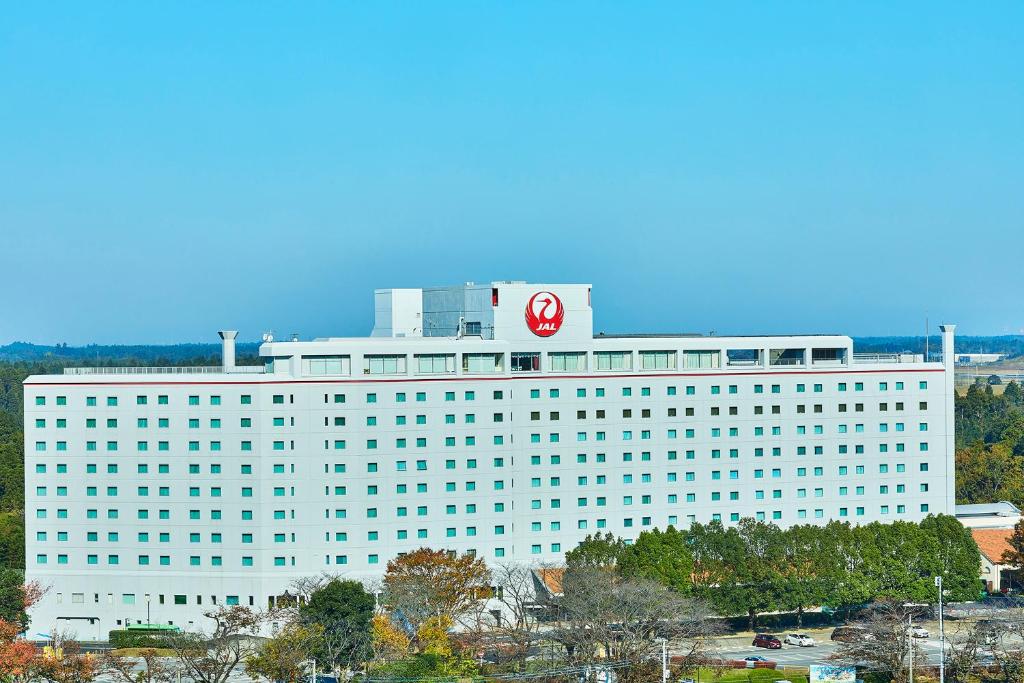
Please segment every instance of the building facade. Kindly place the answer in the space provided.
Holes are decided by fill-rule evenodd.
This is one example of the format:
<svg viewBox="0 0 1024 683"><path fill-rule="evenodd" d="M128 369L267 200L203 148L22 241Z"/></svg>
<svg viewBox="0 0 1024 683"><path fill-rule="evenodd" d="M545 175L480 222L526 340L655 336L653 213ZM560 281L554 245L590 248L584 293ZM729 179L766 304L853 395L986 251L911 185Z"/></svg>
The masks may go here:
<svg viewBox="0 0 1024 683"><path fill-rule="evenodd" d="M375 295L376 322L372 337L265 342L260 348L264 367L236 367L233 332L224 332L224 367L70 369L60 376L32 376L25 381L27 575L51 588L32 614L32 632L61 628L92 640L129 622L204 627L203 612L218 604L265 606L287 590L293 579L326 571L363 579L378 578L396 555L425 546L476 554L489 562L556 563L587 534L609 532L631 540L646 529L753 517L781 525L908 520L953 511L953 326L944 327L944 365L915 356L859 356L847 336L716 337L594 334L589 286L500 282L421 290L380 290Z"/></svg>

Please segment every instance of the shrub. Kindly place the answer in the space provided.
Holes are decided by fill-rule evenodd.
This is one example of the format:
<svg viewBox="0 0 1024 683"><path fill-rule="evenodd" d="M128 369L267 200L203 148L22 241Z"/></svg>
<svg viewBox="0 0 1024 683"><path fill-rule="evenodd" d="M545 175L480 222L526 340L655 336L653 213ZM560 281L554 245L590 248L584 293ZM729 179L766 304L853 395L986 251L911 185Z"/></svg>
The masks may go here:
<svg viewBox="0 0 1024 683"><path fill-rule="evenodd" d="M166 640L160 632L154 632L142 630L133 630L131 631L120 629L110 631L108 637L109 643L113 649L132 648L164 648L168 647Z"/></svg>

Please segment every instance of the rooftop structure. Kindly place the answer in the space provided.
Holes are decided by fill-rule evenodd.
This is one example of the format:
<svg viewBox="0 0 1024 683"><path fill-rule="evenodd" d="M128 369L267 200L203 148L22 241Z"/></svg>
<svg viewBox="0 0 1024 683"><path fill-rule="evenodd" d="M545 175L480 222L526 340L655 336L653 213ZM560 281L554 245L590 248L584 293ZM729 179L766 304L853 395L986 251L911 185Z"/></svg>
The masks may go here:
<svg viewBox="0 0 1024 683"><path fill-rule="evenodd" d="M1000 501L995 503L955 505L955 516L964 526L972 528L984 528L1011 529L1022 519L1022 513L1011 501Z"/></svg>

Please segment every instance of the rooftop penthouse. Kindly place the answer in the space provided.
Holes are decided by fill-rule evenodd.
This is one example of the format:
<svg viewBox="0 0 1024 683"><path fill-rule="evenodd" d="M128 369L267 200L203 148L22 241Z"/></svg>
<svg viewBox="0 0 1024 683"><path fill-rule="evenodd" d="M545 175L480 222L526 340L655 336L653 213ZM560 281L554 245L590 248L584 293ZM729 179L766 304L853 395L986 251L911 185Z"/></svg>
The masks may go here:
<svg viewBox="0 0 1024 683"><path fill-rule="evenodd" d="M239 366L234 361L235 331L223 331L223 366L65 368L65 375L197 375L218 374L298 378L476 376L577 373L650 373L812 371L857 367L926 364L922 354L855 354L851 337L842 335L705 336L690 334L594 334L590 285L552 285L507 281L438 288L377 290L374 295L375 321L371 336L274 341L268 334L259 350L264 366Z"/></svg>

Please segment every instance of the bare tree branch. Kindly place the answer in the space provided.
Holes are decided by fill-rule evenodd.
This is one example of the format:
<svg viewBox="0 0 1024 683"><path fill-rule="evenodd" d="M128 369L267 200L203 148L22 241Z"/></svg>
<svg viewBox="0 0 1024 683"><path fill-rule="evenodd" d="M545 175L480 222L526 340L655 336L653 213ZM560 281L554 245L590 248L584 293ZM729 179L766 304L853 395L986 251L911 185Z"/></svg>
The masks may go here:
<svg viewBox="0 0 1024 683"><path fill-rule="evenodd" d="M198 683L225 683L233 671L254 652L256 638L263 616L244 606L222 606L217 609L206 613L206 617L214 622L214 627L209 633L197 632L183 632L170 635L167 639L184 673Z"/></svg>

